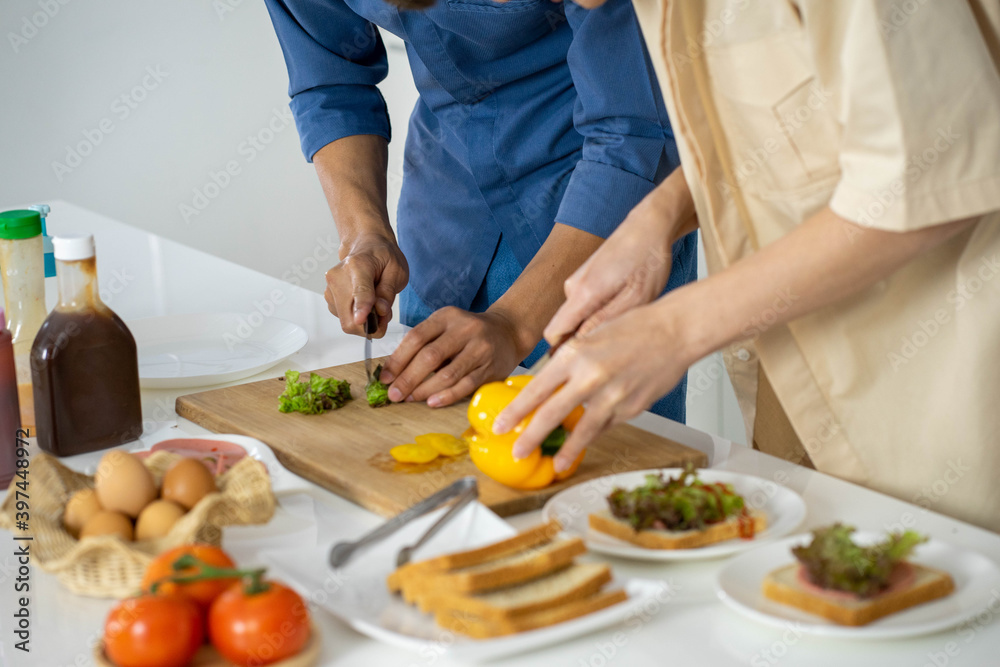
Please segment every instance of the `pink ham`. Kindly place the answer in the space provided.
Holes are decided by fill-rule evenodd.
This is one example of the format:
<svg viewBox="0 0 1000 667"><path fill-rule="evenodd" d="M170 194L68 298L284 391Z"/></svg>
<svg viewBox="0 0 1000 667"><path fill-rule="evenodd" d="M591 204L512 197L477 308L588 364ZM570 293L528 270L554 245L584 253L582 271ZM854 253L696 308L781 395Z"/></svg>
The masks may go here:
<svg viewBox="0 0 1000 667"><path fill-rule="evenodd" d="M240 446L226 441L191 438L178 438L158 442L147 452L137 452L136 456L144 458L158 451L166 451L187 457L201 460L213 475L219 475L229 469L238 461L247 455L246 450Z"/></svg>
<svg viewBox="0 0 1000 667"><path fill-rule="evenodd" d="M869 599L875 599L879 596L898 591L912 586L916 579L916 573L911 564L905 561L900 561L889 575L887 588ZM822 588L811 581L805 567L800 565L797 575L798 583L805 589L818 596L822 596L832 600L845 601L860 601L862 597L850 592Z"/></svg>

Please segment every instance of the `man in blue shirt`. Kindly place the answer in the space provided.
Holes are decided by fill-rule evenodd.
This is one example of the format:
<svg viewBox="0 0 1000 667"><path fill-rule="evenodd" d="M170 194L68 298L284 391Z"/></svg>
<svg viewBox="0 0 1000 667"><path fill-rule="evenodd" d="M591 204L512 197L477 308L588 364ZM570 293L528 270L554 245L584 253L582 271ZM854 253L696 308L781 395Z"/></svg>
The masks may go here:
<svg viewBox="0 0 1000 667"><path fill-rule="evenodd" d="M347 333L360 333L371 309L379 315L379 336L385 332L396 295L400 294L402 323L412 326L382 372L392 400L426 400L431 407L450 405L488 381L505 377L522 361L529 364L543 353L542 330L564 299L563 284L630 212L679 162L659 89L629 0L612 0L594 11L548 0L441 0L424 11L405 11L382 0L266 0L289 70L291 103L306 158L314 162L339 232L341 263L328 272L326 299ZM397 217L398 243L390 227L386 206L386 176L389 115L376 85L387 75L386 53L377 26L402 37L420 97L411 116L405 149L403 182ZM696 278L695 238L691 235L675 244L668 290ZM686 385L684 381L653 410L683 422Z"/></svg>

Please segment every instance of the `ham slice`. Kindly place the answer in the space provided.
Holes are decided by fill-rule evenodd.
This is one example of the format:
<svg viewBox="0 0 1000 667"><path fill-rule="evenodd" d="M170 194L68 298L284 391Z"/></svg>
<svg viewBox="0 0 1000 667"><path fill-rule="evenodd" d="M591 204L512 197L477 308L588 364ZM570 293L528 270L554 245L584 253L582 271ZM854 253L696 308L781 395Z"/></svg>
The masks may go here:
<svg viewBox="0 0 1000 667"><path fill-rule="evenodd" d="M140 458L144 458L158 451L166 451L187 457L201 460L212 474L217 476L225 472L248 454L243 447L226 441L191 438L178 438L158 442L148 451L134 453Z"/></svg>

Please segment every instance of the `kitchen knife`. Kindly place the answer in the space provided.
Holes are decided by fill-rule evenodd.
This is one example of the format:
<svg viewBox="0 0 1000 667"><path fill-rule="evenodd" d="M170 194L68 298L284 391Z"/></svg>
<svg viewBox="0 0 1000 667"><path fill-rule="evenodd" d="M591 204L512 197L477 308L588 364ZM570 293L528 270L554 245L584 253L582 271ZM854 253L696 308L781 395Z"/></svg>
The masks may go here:
<svg viewBox="0 0 1000 667"><path fill-rule="evenodd" d="M365 367L368 384L373 381L371 364L372 354L372 335L378 330L378 316L373 308L368 315L364 327L364 331L366 336L365 347Z"/></svg>
<svg viewBox="0 0 1000 667"><path fill-rule="evenodd" d="M565 335L547 350L526 372L527 375L536 375L549 362L556 351L564 343L575 335L576 330Z"/></svg>

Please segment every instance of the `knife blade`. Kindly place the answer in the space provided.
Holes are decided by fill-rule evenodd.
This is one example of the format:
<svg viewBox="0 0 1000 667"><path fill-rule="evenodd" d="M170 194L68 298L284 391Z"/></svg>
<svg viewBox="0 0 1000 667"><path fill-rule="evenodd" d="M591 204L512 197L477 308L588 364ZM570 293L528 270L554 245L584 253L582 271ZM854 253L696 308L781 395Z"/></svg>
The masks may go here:
<svg viewBox="0 0 1000 667"><path fill-rule="evenodd" d="M547 350L526 372L527 375L536 375L550 360L559 347L561 347L564 343L575 335L576 330L565 335Z"/></svg>
<svg viewBox="0 0 1000 667"><path fill-rule="evenodd" d="M374 309L368 315L364 327L364 331L366 335L365 346L365 367L367 380L368 384L372 382L372 369L371 365L372 355L372 335L378 330L378 316Z"/></svg>

